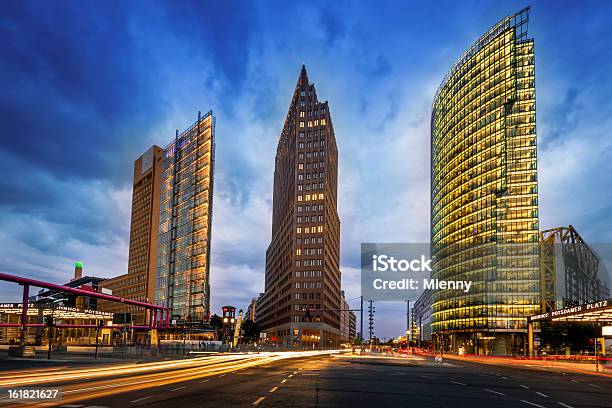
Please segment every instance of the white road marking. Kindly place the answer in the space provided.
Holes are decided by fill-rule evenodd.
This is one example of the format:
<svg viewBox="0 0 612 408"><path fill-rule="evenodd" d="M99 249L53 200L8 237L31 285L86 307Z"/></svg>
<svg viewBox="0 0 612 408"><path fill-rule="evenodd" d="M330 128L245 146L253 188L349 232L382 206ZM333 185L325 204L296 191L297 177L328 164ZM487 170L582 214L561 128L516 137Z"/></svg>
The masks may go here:
<svg viewBox="0 0 612 408"><path fill-rule="evenodd" d="M521 384L520 386L525 389L529 389L529 387L525 385Z"/></svg>
<svg viewBox="0 0 612 408"><path fill-rule="evenodd" d="M421 375L421 377L430 379L434 379L434 378L433 376L425 375Z"/></svg>
<svg viewBox="0 0 612 408"><path fill-rule="evenodd" d="M487 388L483 389L488 392L500 395L505 395L505 394L500 392L489 389L485 389Z"/></svg>
<svg viewBox="0 0 612 408"><path fill-rule="evenodd" d="M219 377L223 377L227 374L222 374L220 375L219 376Z"/></svg>
<svg viewBox="0 0 612 408"><path fill-rule="evenodd" d="M526 400L519 400L522 402L526 404L540 408L547 408L543 406Z"/></svg>
<svg viewBox="0 0 612 408"><path fill-rule="evenodd" d="M170 390L170 392L174 392L179 390L187 388L185 387L187 386L183 386L181 387L180 387Z"/></svg>
<svg viewBox="0 0 612 408"><path fill-rule="evenodd" d="M255 406L259 404L264 400L265 400L266 397L261 397L259 398L252 403L253 406Z"/></svg>
<svg viewBox="0 0 612 408"><path fill-rule="evenodd" d="M556 402L560 405L566 408L573 408L573 407L569 405L562 402Z"/></svg>
<svg viewBox="0 0 612 408"><path fill-rule="evenodd" d="M545 398L549 398L549 396L541 392L537 392L535 393Z"/></svg>
<svg viewBox="0 0 612 408"><path fill-rule="evenodd" d="M573 379L570 381L577 383L580 381Z"/></svg>
<svg viewBox="0 0 612 408"><path fill-rule="evenodd" d="M206 379L202 381L200 381L200 383L204 383L210 381L210 379Z"/></svg>
<svg viewBox="0 0 612 408"><path fill-rule="evenodd" d="M149 395L151 396L147 396L134 400L130 401L130 403L136 403L150 398L153 396Z"/></svg>
<svg viewBox="0 0 612 408"><path fill-rule="evenodd" d="M501 378L505 380L508 380L508 377L502 376Z"/></svg>
<svg viewBox="0 0 612 408"><path fill-rule="evenodd" d="M589 386L600 388L602 388L598 385L589 383Z"/></svg>
<svg viewBox="0 0 612 408"><path fill-rule="evenodd" d="M455 381L450 381L451 383L459 385L466 386L467 384L461 382Z"/></svg>
<svg viewBox="0 0 612 408"><path fill-rule="evenodd" d="M276 392L274 391L278 390L279 387L276 386L269 390L270 393Z"/></svg>
<svg viewBox="0 0 612 408"><path fill-rule="evenodd" d="M284 379L280 382L283 383L284 383L288 380L286 379Z"/></svg>
<svg viewBox="0 0 612 408"><path fill-rule="evenodd" d="M290 378L293 377L293 374L291 374L287 376Z"/></svg>

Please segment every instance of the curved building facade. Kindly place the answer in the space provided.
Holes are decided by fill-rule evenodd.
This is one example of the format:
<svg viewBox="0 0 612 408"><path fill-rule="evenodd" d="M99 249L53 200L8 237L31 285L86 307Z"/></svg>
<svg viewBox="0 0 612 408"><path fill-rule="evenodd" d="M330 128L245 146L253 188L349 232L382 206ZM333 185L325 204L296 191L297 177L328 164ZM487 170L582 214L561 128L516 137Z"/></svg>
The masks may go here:
<svg viewBox="0 0 612 408"><path fill-rule="evenodd" d="M466 293L459 291L436 291L433 295L432 329L445 349L461 352L505 354L523 352L527 326L526 317L539 311L538 228L537 156L536 141L534 42L527 35L528 8L500 21L474 43L453 66L443 80L434 99L431 122L431 238L434 261L433 278L472 281L472 289Z"/></svg>

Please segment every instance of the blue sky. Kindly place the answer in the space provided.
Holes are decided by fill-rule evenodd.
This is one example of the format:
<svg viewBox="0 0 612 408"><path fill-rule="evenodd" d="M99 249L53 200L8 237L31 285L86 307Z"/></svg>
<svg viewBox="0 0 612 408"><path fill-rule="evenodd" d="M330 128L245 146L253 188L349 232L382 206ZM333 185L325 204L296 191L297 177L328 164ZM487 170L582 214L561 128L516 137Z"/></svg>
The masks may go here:
<svg viewBox="0 0 612 408"><path fill-rule="evenodd" d="M167 145L177 128L183 129L197 118L197 111L213 110L217 120L217 158L211 270L212 306L217 313L223 303L242 307L263 288L265 250L270 240L272 183L275 148L301 64L305 63L321 100L329 100L339 151L339 207L342 243L341 264L348 299L359 295L359 243L364 242L426 242L429 236L429 122L432 97L446 71L471 44L501 18L530 4L524 1L483 1L415 2L334 1L299 2L152 2L3 1L0 19L0 190L0 271L58 282L68 281L74 260L83 261L86 274L108 277L126 272L133 161L152 144ZM612 2L535 1L532 5L529 32L535 38L541 228L572 224L590 242L612 242L612 77L610 73L612 58ZM399 334L404 328L404 303L377 304L376 333L383 338ZM16 287L0 283L0 300L19 299Z"/></svg>

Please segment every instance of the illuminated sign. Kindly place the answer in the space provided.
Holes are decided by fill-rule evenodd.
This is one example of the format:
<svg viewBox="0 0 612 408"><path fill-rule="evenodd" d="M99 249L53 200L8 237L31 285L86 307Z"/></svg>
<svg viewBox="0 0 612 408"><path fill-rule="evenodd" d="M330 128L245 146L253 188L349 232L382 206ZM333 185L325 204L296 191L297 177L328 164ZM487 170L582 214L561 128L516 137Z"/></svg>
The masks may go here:
<svg viewBox="0 0 612 408"><path fill-rule="evenodd" d="M600 301L571 307L563 309L555 310L541 314L536 315L528 317L528 321L532 322L535 321L550 320L578 314L585 312L601 310L601 309L612 308L612 302L608 300Z"/></svg>

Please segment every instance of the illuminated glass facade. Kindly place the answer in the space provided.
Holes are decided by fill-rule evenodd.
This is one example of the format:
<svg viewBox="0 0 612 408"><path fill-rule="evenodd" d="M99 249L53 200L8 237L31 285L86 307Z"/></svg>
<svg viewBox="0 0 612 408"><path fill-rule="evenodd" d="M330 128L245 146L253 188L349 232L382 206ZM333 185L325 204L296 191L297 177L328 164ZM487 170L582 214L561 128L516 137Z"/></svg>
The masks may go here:
<svg viewBox="0 0 612 408"><path fill-rule="evenodd" d="M211 111L199 119L179 136L164 150L162 181L160 196L159 236L156 290L155 303L168 306L172 312L172 318L178 321L208 321L210 313L210 294L209 277L214 161L214 118Z"/></svg>
<svg viewBox="0 0 612 408"><path fill-rule="evenodd" d="M519 351L526 327L526 316L539 312L537 151L536 133L534 57L534 41L527 37L528 8L503 19L472 45L449 71L436 93L431 116L431 239L434 258L434 279L473 280L473 289L466 293L458 291L436 291L433 295L432 331L445 336L449 348L478 352L506 353Z"/></svg>

